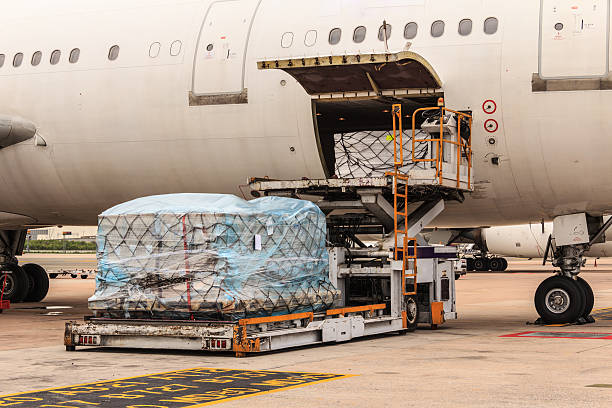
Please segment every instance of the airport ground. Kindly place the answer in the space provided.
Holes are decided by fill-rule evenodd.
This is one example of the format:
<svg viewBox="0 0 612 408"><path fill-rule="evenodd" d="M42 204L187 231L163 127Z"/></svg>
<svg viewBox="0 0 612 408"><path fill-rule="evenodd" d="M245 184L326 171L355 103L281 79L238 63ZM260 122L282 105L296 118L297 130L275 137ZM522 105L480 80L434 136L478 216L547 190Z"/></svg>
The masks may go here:
<svg viewBox="0 0 612 408"><path fill-rule="evenodd" d="M299 349L238 359L229 354L213 354L190 352L88 349L78 348L76 352L65 352L63 344L63 326L66 321L79 319L87 313L87 297L93 292L95 281L91 279L60 278L52 280L50 294L42 304L19 304L0 316L0 396L5 394L198 367L349 374L354 376L222 403L221 406L282 407L401 407L412 406L443 407L612 407L612 340L598 339L499 337L504 335L528 331L612 333L612 318L601 317L593 324L583 326L549 327L526 325L537 317L532 304L533 294L540 281L547 277L550 266L541 266L539 261L512 260L508 271L501 273L470 273L457 282L459 320L448 322L436 331L425 328L406 335L390 335L333 345ZM595 309L612 308L612 259L600 259L596 268L590 259L582 276L590 282L596 295ZM49 269L89 268L95 264L95 255L43 255L29 254L21 262L37 262ZM27 407L27 402L13 406Z"/></svg>

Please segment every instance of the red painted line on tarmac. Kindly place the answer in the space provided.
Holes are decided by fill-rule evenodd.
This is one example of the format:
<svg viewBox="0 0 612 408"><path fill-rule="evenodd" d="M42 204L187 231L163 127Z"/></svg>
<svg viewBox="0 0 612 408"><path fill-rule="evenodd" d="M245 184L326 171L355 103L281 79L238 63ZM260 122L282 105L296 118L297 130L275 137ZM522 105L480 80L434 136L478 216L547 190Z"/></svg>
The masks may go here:
<svg viewBox="0 0 612 408"><path fill-rule="evenodd" d="M612 333L583 332L557 332L535 331L526 331L522 332L504 335L499 336L499 337L542 338L567 339L587 339L608 340L612 340Z"/></svg>

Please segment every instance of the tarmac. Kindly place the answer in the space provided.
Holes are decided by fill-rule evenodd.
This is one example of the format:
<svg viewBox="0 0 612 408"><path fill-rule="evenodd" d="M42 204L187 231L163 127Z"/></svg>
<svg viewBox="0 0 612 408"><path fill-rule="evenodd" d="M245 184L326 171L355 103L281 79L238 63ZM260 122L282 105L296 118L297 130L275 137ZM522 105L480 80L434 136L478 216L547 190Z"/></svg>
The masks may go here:
<svg viewBox="0 0 612 408"><path fill-rule="evenodd" d="M345 343L303 348L237 359L231 354L214 354L195 352L92 349L77 348L77 352L66 352L63 345L63 326L66 321L79 320L88 313L87 298L94 292L94 279L52 279L49 296L40 304L16 304L0 316L0 406L29 407L33 406L76 407L93 406L82 402L57 402L38 405L29 396L1 398L9 394L138 376L133 383L144 384L157 373L198 368L218 368L248 371L224 371L227 378L247 378L251 375L269 375L259 370L278 371L277 377L291 372L314 373L297 386L272 379L265 384L276 384L279 388L212 401L224 407L330 407L397 407L416 406L441 407L612 407L612 340L604 338L501 337L507 335L531 331L546 332L578 332L612 333L612 259L600 259L596 268L591 259L581 275L592 285L595 295L596 323L580 326L554 327L527 325L537 318L533 305L533 295L538 285L552 270L551 265L541 266L540 261L512 260L508 271L501 273L469 273L457 282L457 305L459 320L447 322L436 331L425 326L414 333L374 337ZM95 255L30 255L22 257L21 262L37 262L50 269L91 268L95 263ZM149 407L198 406L212 394L198 394L190 400L171 400L153 405L131 400L117 400L114 406ZM213 391L221 380L207 377L219 370L187 370L172 379L193 377L211 384ZM243 392L244 388L233 388L233 395Z"/></svg>

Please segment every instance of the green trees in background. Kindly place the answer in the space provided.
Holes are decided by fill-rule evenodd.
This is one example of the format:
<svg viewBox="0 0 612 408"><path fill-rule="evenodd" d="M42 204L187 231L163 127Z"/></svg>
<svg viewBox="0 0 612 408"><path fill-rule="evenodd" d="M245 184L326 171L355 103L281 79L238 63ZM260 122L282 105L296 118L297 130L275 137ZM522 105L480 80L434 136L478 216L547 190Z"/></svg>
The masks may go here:
<svg viewBox="0 0 612 408"><path fill-rule="evenodd" d="M70 251L77 250L92 251L96 251L96 243L94 242L79 241L65 240L32 240L26 243L26 248L29 243L29 250L32 251L44 250L47 251L61 251L66 250Z"/></svg>

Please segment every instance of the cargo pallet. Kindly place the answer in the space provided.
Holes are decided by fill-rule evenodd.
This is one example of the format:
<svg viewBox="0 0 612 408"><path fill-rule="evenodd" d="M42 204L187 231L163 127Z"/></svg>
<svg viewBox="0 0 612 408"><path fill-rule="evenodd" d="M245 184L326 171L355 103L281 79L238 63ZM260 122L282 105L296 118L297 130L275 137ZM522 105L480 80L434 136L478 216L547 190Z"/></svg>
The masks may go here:
<svg viewBox="0 0 612 408"><path fill-rule="evenodd" d="M455 249L451 247L417 247L419 287L418 296L408 297L403 295L407 285L413 282L413 278L403 276L402 266L405 262L392 260L379 267L364 267L357 263L350 265L346 264L347 249L329 247L330 265L330 279L343 293L343 298L339 301L340 307L317 313L310 312L243 319L235 322L219 321L88 318L82 323L72 322L66 323L64 342L67 351L74 351L78 346L194 350L234 352L238 358L248 354L325 343L342 342L361 337L395 332L400 333L414 330L420 322L435 328L447 320L456 318L454 290L454 263L456 259ZM378 281L382 292L381 303L349 306L342 306L357 301L346 290L350 283L364 278L370 281ZM362 251L351 256L368 258L384 255L391 257L392 253L384 254Z"/></svg>
<svg viewBox="0 0 612 408"><path fill-rule="evenodd" d="M319 197L317 204L327 216L328 231L333 246L329 247L329 278L343 296L331 310L242 319L236 322L220 321L194 321L87 318L84 323L66 322L64 344L69 352L80 346L196 350L234 352L238 358L249 354L295 347L345 341L365 336L414 330L420 322L434 328L448 320L457 318L455 302L455 272L458 259L455 247L430 246L418 236L422 229L444 210L444 200L463 201L464 194L473 191L471 133L461 135L461 127L451 124L449 113L456 115L457 121L466 120L471 128L471 115L446 109L441 100L439 107L417 109L413 114L413 154L415 142L432 144L430 155L424 158L412 157L412 162L425 164L402 175L400 169L404 166L401 105L393 105L394 172L377 177L343 179L293 180L252 179L249 185L252 196L270 195L296 197ZM416 140L414 130L416 112L438 109L441 117L429 121L430 138ZM386 244L376 248L368 247L359 239L358 234L383 234L387 239ZM409 214L412 203L422 203Z"/></svg>

